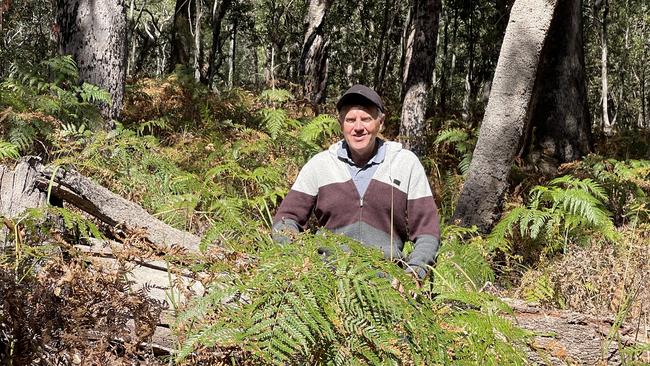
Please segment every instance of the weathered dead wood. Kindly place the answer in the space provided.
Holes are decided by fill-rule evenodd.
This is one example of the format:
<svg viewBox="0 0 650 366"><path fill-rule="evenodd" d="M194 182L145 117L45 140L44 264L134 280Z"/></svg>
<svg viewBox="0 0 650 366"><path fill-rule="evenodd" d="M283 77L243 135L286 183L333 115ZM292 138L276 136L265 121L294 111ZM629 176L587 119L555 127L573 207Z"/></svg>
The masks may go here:
<svg viewBox="0 0 650 366"><path fill-rule="evenodd" d="M0 215L6 217L14 217L28 208L33 208L42 206L45 202L46 198L46 193L35 188L33 181L39 173L35 170L35 165L38 164L38 158L30 157L20 161L13 170L7 167L0 165Z"/></svg>
<svg viewBox="0 0 650 366"><path fill-rule="evenodd" d="M38 173L33 166L38 163L38 159L34 157L28 157L20 161L13 170L0 164L0 217L9 218L14 218L28 208L35 208L44 205L46 200L46 193L39 190L34 187L33 182ZM0 249L3 249L9 229L6 225L0 225Z"/></svg>
<svg viewBox="0 0 650 366"><path fill-rule="evenodd" d="M543 309L520 300L505 298L506 303L514 310L514 320L520 327L532 331L535 335L528 355L533 364L544 365L623 365L620 352L622 347L649 342L646 332L637 332L636 328L625 324L617 329L613 327L614 323L614 318L598 318L588 315L567 310L549 309Z"/></svg>
<svg viewBox="0 0 650 366"><path fill-rule="evenodd" d="M200 238L190 233L173 228L150 215L140 206L121 197L74 171L47 168L43 166L38 158L28 157L20 160L14 169L0 165L0 217L15 218L29 208L45 206L48 196L47 190L51 190L51 201L59 199L95 217L108 225L121 228L126 231L143 232L144 239L164 252L172 247L181 247L191 252L197 252ZM90 262L107 270L126 270L128 280L134 284L130 287L134 291L143 291L149 297L163 304L167 308L172 308L188 300L189 296L202 296L204 292L202 284L187 273L171 270L167 262L158 260L134 259L129 261L124 269L124 262L117 259L116 254L126 249L124 244L114 241L89 239L88 245L75 245L76 248L88 254ZM165 310L162 314L151 340L145 345L159 352L169 352L175 348L176 340L168 327L173 319L172 310ZM0 244L5 243L7 232L5 225L0 225Z"/></svg>
<svg viewBox="0 0 650 366"><path fill-rule="evenodd" d="M186 302L189 295L202 296L205 290L202 284L187 271L172 269L167 261L134 258L129 261L127 279L133 283L132 289L136 291L144 289L148 296L160 302L165 302L169 305ZM124 244L115 241L90 239L88 245L74 245L77 249L89 255L91 261L100 265L109 270L118 270L122 265L115 254L126 250Z"/></svg>
<svg viewBox="0 0 650 366"><path fill-rule="evenodd" d="M145 229L147 239L153 243L167 249L173 246L183 247L191 251L198 251L200 238L190 233L176 229L153 217L140 206L127 200L76 172L59 169L55 171L49 168L40 168L41 175L36 180L36 187L46 191L51 186L52 194L96 217L109 225L114 226L122 225L127 230ZM50 183L53 173L57 174Z"/></svg>

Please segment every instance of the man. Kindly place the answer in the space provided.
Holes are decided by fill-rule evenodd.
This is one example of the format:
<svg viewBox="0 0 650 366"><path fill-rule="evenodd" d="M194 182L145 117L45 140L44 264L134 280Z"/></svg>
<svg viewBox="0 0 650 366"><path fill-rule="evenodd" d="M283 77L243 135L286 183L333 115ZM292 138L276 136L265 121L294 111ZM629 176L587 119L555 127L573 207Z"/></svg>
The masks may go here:
<svg viewBox="0 0 650 366"><path fill-rule="evenodd" d="M383 140L377 137L384 124L384 104L376 92L364 85L355 85L346 91L337 102L340 126L345 139L334 144L308 161L299 174L296 181L278 209L273 223L274 237L281 242L287 242L289 237L281 235L282 231L298 232L303 229L313 211L320 225L333 232L346 235L368 246L381 250L386 258L403 264L406 270L420 280L426 276L428 267L432 265L439 246L439 219L436 206L423 168L416 156L411 152L402 148L400 143ZM412 240L415 244L413 251L407 259L402 252L405 240Z"/></svg>

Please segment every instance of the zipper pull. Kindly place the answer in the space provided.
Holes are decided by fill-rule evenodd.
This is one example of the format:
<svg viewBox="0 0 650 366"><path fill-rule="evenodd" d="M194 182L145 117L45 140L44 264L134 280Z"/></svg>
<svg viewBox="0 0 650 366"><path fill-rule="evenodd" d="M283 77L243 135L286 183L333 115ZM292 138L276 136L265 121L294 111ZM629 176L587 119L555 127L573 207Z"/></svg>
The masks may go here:
<svg viewBox="0 0 650 366"><path fill-rule="evenodd" d="M363 202L364 204L363 198L360 198L360 207L363 207Z"/></svg>

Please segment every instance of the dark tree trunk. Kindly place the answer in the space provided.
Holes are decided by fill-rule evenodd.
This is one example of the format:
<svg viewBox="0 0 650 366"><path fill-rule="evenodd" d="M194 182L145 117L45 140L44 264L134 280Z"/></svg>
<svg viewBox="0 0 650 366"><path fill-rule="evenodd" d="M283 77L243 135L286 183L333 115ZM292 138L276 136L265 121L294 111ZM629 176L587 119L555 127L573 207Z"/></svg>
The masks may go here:
<svg viewBox="0 0 650 366"><path fill-rule="evenodd" d="M377 51L378 56L375 61L373 85L375 90L380 93L382 88L381 71L385 60L388 56L387 48L385 46L387 36L391 25L388 20L393 18L391 12L391 11L393 1L385 0L384 5L380 35L377 41Z"/></svg>
<svg viewBox="0 0 650 366"><path fill-rule="evenodd" d="M219 2L215 0L214 6L212 12L211 29L212 27L212 43L210 51L208 55L208 69L207 84L211 86L213 85L215 76L217 74L220 63L221 44L220 37L222 21L226 13L232 4L232 0L223 0ZM218 58L220 62L216 62Z"/></svg>
<svg viewBox="0 0 650 366"><path fill-rule="evenodd" d="M428 91L431 84L433 71L435 65L436 43L439 22L440 0L414 0L412 12L414 23L412 49L411 54L406 65L406 74L404 86L404 94L401 118L400 134L404 140L406 146L419 156L423 155L426 150L422 137L425 129L425 115L428 99Z"/></svg>
<svg viewBox="0 0 650 366"><path fill-rule="evenodd" d="M334 0L310 0L308 11L304 21L306 29L302 48L300 67L300 72L303 77L303 84L305 97L314 105L321 104L325 99L326 91L329 41L324 32L325 18Z"/></svg>
<svg viewBox="0 0 650 366"><path fill-rule="evenodd" d="M587 106L582 29L581 0L567 0L559 7L553 21L546 45L542 57L535 93L531 124L536 127L533 150L541 152L546 158L551 158L558 164L575 160L591 152L591 124Z"/></svg>
<svg viewBox="0 0 650 366"><path fill-rule="evenodd" d="M170 70L171 72L178 64L182 65L189 66L191 58L193 39L190 28L194 17L194 11L193 0L176 0L171 43Z"/></svg>
<svg viewBox="0 0 650 366"><path fill-rule="evenodd" d="M454 222L468 227L474 225L484 232L489 231L499 216L504 195L507 188L507 179L512 165L521 147L530 118L532 97L542 50L546 40L557 5L557 0L517 0L513 7L496 68L490 96L466 181L463 187L454 215Z"/></svg>
<svg viewBox="0 0 650 366"><path fill-rule="evenodd" d="M443 66L440 75L440 86L439 90L440 94L439 101L439 110L442 115L446 114L447 104L447 96L449 80L451 76L448 72L452 69L449 66L449 24L450 20L449 13L449 5L445 5L443 12L444 21L443 36L443 57L442 64Z"/></svg>
<svg viewBox="0 0 650 366"><path fill-rule="evenodd" d="M123 102L127 55L127 46L126 42L127 30L126 10L123 1L114 0L110 1L80 0L57 0L57 21L61 30L61 43L60 48L63 54L71 54L77 64L81 80L98 86L105 89L110 93L112 101L111 105L101 105L103 115L109 120L119 118ZM113 127L110 121L107 126Z"/></svg>

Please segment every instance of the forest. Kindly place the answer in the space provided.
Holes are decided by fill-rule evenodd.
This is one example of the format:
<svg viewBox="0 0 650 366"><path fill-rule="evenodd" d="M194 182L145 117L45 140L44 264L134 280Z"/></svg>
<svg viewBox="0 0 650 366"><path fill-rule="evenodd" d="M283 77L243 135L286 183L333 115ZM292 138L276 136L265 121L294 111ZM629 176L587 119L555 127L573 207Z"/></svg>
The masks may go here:
<svg viewBox="0 0 650 366"><path fill-rule="evenodd" d="M649 365L650 361L650 105L649 87L650 9L646 0L140 0L0 0L0 365ZM440 249L424 280L416 280L379 251L347 237L321 229L313 218L290 244L281 245L271 237L275 214L308 160L343 138L336 101L352 84L368 85L380 95L385 105L384 139L399 142L419 157L440 215ZM403 254L413 253L415 243L406 241Z"/></svg>

